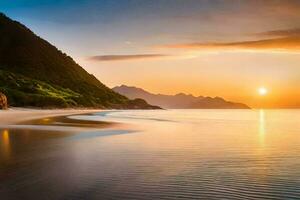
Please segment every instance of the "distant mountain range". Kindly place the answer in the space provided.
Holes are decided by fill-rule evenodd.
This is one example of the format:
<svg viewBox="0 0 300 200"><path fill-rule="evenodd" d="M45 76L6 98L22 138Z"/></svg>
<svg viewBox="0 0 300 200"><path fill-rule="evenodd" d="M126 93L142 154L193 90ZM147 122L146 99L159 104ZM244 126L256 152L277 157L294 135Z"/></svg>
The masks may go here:
<svg viewBox="0 0 300 200"><path fill-rule="evenodd" d="M69 56L59 50L54 46L39 37L26 27L18 22L12 20L0 12L0 91L6 95L10 106L56 107L88 107L107 108L150 109L159 107L149 105L146 101L139 99L131 100L115 92L103 84L91 74L86 71L80 66Z"/></svg>
<svg viewBox="0 0 300 200"><path fill-rule="evenodd" d="M151 104L159 106L163 108L171 108L194 109L249 109L250 107L242 103L239 103L227 101L220 97L206 97L200 96L196 97L192 95L188 95L183 93L181 93L174 95L154 94L146 91L140 88L127 86L126 85L122 85L113 88L114 91L119 93L131 99L140 98L144 99Z"/></svg>

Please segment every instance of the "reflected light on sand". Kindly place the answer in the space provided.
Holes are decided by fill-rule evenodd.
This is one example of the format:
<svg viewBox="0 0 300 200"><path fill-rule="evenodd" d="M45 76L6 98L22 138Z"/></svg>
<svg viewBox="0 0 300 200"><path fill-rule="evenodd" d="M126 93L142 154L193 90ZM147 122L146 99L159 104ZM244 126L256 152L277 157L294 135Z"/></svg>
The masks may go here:
<svg viewBox="0 0 300 200"><path fill-rule="evenodd" d="M265 112L262 108L260 111L259 109L259 141L262 147L263 145L264 147L265 141Z"/></svg>
<svg viewBox="0 0 300 200"><path fill-rule="evenodd" d="M7 130L3 130L2 134L1 135L2 143L1 141L2 145L1 144L2 148L2 150L1 148L2 153L5 158L9 158L11 149L10 142L9 131Z"/></svg>

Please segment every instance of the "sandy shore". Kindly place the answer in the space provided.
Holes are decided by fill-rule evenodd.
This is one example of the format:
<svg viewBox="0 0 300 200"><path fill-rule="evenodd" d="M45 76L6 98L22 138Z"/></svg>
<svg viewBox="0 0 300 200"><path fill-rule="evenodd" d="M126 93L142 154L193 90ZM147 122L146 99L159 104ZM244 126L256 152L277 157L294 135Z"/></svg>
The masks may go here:
<svg viewBox="0 0 300 200"><path fill-rule="evenodd" d="M56 109L52 110L32 109L12 108L14 109L4 110L0 110L0 125L11 125L19 123L25 121L33 120L48 117L56 117L70 115L79 114L83 114L96 112L100 112L102 110L95 110L81 109L83 110L75 109Z"/></svg>

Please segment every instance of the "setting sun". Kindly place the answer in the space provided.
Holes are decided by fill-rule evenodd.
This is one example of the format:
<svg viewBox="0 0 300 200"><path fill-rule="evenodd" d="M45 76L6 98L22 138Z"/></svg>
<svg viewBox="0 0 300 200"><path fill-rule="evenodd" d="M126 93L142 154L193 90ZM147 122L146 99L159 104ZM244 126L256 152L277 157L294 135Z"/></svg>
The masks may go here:
<svg viewBox="0 0 300 200"><path fill-rule="evenodd" d="M259 95L264 96L268 93L268 90L264 87L260 87L258 90Z"/></svg>

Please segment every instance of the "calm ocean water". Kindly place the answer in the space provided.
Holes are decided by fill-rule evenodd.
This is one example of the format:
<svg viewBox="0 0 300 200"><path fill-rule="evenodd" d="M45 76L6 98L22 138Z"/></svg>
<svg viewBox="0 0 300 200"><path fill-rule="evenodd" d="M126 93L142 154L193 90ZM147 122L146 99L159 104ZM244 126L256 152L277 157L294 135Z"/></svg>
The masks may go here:
<svg viewBox="0 0 300 200"><path fill-rule="evenodd" d="M66 133L50 130L12 129L0 129L0 199L150 199L300 199L300 110L157 110L155 111L115 111L76 116L71 118L81 119L118 122L126 124L114 128L78 133Z"/></svg>

